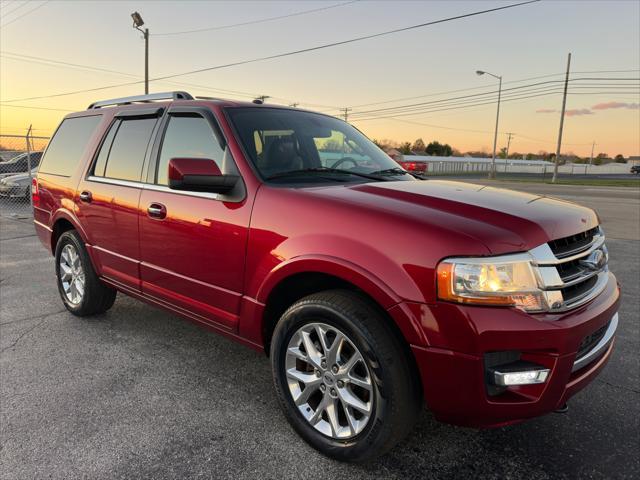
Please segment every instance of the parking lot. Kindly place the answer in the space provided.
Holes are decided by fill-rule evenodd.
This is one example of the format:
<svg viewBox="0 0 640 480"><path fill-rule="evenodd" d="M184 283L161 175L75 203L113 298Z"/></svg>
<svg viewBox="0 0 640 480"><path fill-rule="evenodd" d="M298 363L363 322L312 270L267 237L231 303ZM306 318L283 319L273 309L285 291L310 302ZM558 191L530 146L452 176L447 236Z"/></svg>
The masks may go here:
<svg viewBox="0 0 640 480"><path fill-rule="evenodd" d="M93 478L373 478L638 478L640 474L639 448L640 414L639 356L640 346L640 189L504 183L499 185L565 198L597 209L608 238L612 269L624 287L616 349L609 365L591 385L571 400L567 414L552 414L515 426L481 431L440 424L426 410L416 421L414 433L387 456L366 465L346 465L325 458L306 445L287 424L275 400L268 360L263 356L169 314L119 294L114 307L104 315L84 320L67 314L57 294L52 259L40 245L29 218L0 216L0 382L1 435L0 468L4 479L89 477Z"/></svg>

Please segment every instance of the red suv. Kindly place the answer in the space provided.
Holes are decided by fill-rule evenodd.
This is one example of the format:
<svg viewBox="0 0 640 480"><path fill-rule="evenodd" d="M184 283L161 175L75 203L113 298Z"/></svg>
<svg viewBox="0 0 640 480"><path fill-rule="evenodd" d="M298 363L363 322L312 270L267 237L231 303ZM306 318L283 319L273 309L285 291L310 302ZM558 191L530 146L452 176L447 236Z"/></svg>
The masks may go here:
<svg viewBox="0 0 640 480"><path fill-rule="evenodd" d="M424 404L442 421L477 427L506 425L557 410L597 375L611 355L618 320L619 288L607 265L608 255L598 217L592 210L562 200L465 183L415 179L352 126L336 118L291 108L193 97L183 91L97 102L84 111L66 116L48 146L32 188L35 227L43 243L54 254L58 288L66 309L78 316L100 314L112 307L117 291L168 310L270 355L276 392L288 421L305 440L326 455L345 460L364 460L387 451L409 432Z"/></svg>

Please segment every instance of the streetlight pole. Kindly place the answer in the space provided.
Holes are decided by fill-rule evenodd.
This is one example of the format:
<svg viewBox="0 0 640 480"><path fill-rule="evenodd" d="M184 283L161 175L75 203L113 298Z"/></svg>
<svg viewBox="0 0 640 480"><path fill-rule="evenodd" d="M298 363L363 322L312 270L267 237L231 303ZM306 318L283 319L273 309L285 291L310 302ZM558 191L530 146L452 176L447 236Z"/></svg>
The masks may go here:
<svg viewBox="0 0 640 480"><path fill-rule="evenodd" d="M498 79L499 83L498 96L496 116L496 122L494 136L493 148L491 170L489 174L489 179L495 179L496 175L496 156L497 140L499 120L500 106L501 96L502 76L495 75L489 72L478 70L477 69L476 74L480 76L486 74Z"/></svg>
<svg viewBox="0 0 640 480"><path fill-rule="evenodd" d="M141 16L138 12L133 12L131 16L133 20L133 28L143 33L143 37L145 42L145 94L149 94L149 29L147 28L142 29L141 26L145 24Z"/></svg>

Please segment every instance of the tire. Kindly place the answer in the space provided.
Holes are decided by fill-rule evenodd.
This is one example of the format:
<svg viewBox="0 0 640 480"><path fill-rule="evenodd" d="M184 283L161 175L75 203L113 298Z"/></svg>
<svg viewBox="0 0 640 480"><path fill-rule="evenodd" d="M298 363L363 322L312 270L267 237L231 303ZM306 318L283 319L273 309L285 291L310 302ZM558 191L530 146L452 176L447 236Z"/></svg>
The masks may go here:
<svg viewBox="0 0 640 480"><path fill-rule="evenodd" d="M302 438L313 447L327 456L342 461L361 462L375 458L387 452L407 435L414 425L422 407L421 388L408 350L381 312L364 297L346 290L333 290L310 295L296 302L282 316L274 331L271 344L271 362L276 393L287 420ZM347 361L337 360L332 352L340 335L344 335L340 357L347 357ZM360 357L351 373L344 374L343 368L348 368L358 353ZM319 358L316 354L322 351L321 334L328 346ZM332 415L328 408L318 417L319 410L333 402ZM370 389L359 388L364 379L369 379ZM320 359L325 358L335 365L323 365ZM367 406L359 411L351 405ZM360 403L352 401L353 394L357 396ZM328 372L334 372L336 377L329 377ZM298 383L298 377L306 379Z"/></svg>
<svg viewBox="0 0 640 480"><path fill-rule="evenodd" d="M85 316L103 313L109 309L114 304L117 292L100 281L96 274L81 237L75 230L70 230L63 233L56 244L55 261L56 276L59 293L67 310L77 316ZM80 295L79 283L69 279L83 279L83 289ZM71 257L75 260L73 252L77 255L77 261L70 261ZM69 268L73 264L73 272L69 274Z"/></svg>

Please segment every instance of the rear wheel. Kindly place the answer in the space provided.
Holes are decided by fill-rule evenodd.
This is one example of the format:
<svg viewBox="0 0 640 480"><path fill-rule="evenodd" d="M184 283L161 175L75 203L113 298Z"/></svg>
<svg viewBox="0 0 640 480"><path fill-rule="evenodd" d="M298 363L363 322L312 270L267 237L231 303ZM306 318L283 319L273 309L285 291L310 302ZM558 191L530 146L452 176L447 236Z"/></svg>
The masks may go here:
<svg viewBox="0 0 640 480"><path fill-rule="evenodd" d="M66 308L72 313L78 316L84 316L106 312L113 304L116 296L116 290L109 287L102 283L96 275L85 247L77 231L71 230L61 234L56 246L56 274L59 292Z"/></svg>
<svg viewBox="0 0 640 480"><path fill-rule="evenodd" d="M400 441L410 430L420 412L421 398L406 351L382 314L365 299L353 292L336 290L311 295L300 300L287 310L276 327L271 344L273 376L279 400L288 420L297 432L312 446L330 457L348 461L362 461L382 455Z"/></svg>

